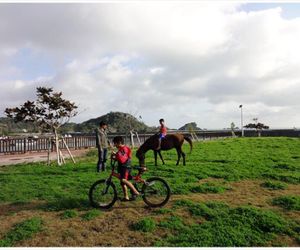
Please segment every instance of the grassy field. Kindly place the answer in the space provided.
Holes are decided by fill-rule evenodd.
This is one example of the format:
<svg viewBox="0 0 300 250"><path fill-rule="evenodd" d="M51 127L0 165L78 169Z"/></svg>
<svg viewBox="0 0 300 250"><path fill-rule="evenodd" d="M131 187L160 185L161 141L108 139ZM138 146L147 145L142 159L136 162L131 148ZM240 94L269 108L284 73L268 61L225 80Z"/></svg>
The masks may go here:
<svg viewBox="0 0 300 250"><path fill-rule="evenodd" d="M111 211L98 211L89 206L87 193L92 183L98 179L107 177L108 173L96 173L96 152L92 150L75 165L71 163L61 167L47 166L43 163L28 164L0 167L0 218L1 222L0 233L0 246L88 246L187 246L191 247L232 246L300 246L300 140L295 138L235 138L194 143L194 148L191 154L187 154L187 166L175 166L176 158L176 151L162 152L167 164L154 167L152 151L147 154L146 160L149 171L143 176L160 176L167 180L172 190L171 201L162 209L148 209L141 200L130 202L117 202ZM184 151L189 152L188 145L184 145ZM135 158L133 164L138 164Z"/></svg>

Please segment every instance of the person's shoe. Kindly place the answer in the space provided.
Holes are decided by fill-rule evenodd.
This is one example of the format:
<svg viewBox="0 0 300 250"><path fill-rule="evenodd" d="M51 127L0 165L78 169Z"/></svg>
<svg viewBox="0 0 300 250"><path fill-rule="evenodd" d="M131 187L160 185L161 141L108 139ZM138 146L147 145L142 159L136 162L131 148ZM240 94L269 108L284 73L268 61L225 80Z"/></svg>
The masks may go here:
<svg viewBox="0 0 300 250"><path fill-rule="evenodd" d="M130 201L130 199L124 198L123 199L122 197L121 202L125 202Z"/></svg>
<svg viewBox="0 0 300 250"><path fill-rule="evenodd" d="M140 197L140 194L132 194L131 198L129 199L132 201L136 200L139 195Z"/></svg>

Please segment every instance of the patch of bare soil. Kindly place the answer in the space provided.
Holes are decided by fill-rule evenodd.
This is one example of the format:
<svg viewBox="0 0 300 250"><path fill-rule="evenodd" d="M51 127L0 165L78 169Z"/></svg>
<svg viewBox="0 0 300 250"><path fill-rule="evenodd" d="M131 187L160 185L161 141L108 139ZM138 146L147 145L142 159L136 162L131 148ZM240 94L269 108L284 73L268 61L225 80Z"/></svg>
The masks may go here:
<svg viewBox="0 0 300 250"><path fill-rule="evenodd" d="M166 231L159 229L153 233L145 233L132 230L131 225L146 216L151 216L158 222L166 218L171 214L156 214L150 209L146 207L142 200L134 202L117 202L112 210L108 211L104 211L97 217L89 221L84 221L81 216L87 212L78 210L78 216L70 219L61 219L62 211L58 212L49 212L41 209L42 202L36 202L21 204L0 204L0 219L1 223L0 232L0 239L11 229L14 224L33 217L40 217L44 222L44 230L36 235L31 239L22 242L18 242L15 246L30 247L65 247L69 246L86 247L138 247L153 246L153 242L166 236ZM300 215L299 211L288 212L278 207L272 206L271 201L273 198L281 195L300 195L299 185L289 185L286 190L269 190L260 186L262 181L245 180L227 184L232 189L220 194L205 194L173 195L166 207L171 209L175 200L184 199L199 202L215 201L224 202L231 206L236 206L249 205L272 210L280 213L284 216L294 220L299 221ZM191 218L186 210L180 208L176 210L172 209L172 212L181 217L187 222L192 224ZM299 246L299 244L292 239L286 236L281 236L276 239L279 244L283 242L288 246ZM212 180L215 182L223 180ZM213 181L209 179L207 181Z"/></svg>

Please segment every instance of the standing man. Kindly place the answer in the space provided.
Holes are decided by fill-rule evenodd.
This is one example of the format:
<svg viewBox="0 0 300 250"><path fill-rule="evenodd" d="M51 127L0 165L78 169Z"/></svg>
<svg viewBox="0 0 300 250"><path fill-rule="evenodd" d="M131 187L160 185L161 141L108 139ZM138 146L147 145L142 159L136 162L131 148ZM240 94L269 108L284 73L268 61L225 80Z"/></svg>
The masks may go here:
<svg viewBox="0 0 300 250"><path fill-rule="evenodd" d="M108 124L103 121L101 121L99 125L99 128L96 129L96 145L98 149L98 157L97 168L97 172L104 171L105 171L106 168L105 164L107 159L107 151L108 147L110 144L107 137L107 132L106 132Z"/></svg>

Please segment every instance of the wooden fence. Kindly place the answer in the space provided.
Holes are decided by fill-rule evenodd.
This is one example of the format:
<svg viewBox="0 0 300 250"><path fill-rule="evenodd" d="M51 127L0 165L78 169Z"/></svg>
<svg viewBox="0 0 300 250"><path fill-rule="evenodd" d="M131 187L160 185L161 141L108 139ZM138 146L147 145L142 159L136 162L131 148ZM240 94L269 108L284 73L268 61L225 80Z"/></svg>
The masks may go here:
<svg viewBox="0 0 300 250"><path fill-rule="evenodd" d="M37 139L17 138L12 138L4 139L0 140L0 154L24 153L29 152L36 152L47 151L50 146L51 152L55 150L54 140L49 137L42 137ZM76 136L69 138L63 138L70 149L76 149L87 148L96 146L95 136L91 135L90 136L84 135L86 136ZM60 149L66 149L64 144L60 139Z"/></svg>
<svg viewBox="0 0 300 250"><path fill-rule="evenodd" d="M12 138L0 139L0 154L10 154L32 152L36 152L47 151L50 147L53 152L55 150L53 140L49 137L41 137L36 139L20 138ZM66 143L70 149L78 149L96 147L96 138L94 134L73 134L72 137L64 137ZM189 135L195 140L208 140L221 138L232 137L232 132L229 130L216 130L212 131L202 130L194 131L192 134L188 131L169 131L169 133L174 133L178 132ZM286 129L279 130L263 130L261 136L279 136L296 137L300 137L300 130ZM139 143L144 143L144 141L156 132L151 133L139 133L139 141L135 135L134 140L134 144L139 146ZM125 139L125 144L130 144L131 142L130 134L125 135L123 134L109 134L108 137L111 141L114 136L118 135L122 135ZM244 135L247 137L252 137L257 136L256 130L244 130ZM241 132L242 131L238 130L234 132L236 136L241 136ZM61 140L60 143L60 148L64 149L66 147Z"/></svg>

